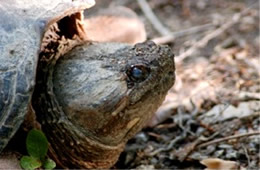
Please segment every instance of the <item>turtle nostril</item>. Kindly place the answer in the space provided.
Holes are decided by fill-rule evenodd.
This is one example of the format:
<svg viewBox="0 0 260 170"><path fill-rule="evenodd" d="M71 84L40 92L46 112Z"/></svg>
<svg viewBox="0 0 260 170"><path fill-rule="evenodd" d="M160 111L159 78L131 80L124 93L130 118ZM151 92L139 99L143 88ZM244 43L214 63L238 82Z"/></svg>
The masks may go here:
<svg viewBox="0 0 260 170"><path fill-rule="evenodd" d="M146 41L147 44L150 49L153 50L157 48L158 46L152 41Z"/></svg>

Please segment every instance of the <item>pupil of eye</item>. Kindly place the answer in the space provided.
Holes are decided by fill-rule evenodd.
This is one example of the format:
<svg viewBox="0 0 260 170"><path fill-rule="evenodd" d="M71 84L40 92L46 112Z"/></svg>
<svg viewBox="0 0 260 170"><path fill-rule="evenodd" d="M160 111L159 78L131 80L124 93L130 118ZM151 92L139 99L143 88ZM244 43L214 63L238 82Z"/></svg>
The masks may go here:
<svg viewBox="0 0 260 170"><path fill-rule="evenodd" d="M136 67L135 66L132 70L132 73L133 77L137 78L141 78L143 75L143 71L140 69Z"/></svg>

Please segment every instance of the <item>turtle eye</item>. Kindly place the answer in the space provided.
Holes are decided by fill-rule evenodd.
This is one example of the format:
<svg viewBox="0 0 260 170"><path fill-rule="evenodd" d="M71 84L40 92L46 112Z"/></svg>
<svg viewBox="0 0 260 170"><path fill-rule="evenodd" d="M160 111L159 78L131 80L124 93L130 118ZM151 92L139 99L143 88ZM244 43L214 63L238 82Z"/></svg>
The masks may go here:
<svg viewBox="0 0 260 170"><path fill-rule="evenodd" d="M127 74L128 76L132 81L139 82L143 81L148 77L150 70L149 68L143 65L133 65L128 69Z"/></svg>

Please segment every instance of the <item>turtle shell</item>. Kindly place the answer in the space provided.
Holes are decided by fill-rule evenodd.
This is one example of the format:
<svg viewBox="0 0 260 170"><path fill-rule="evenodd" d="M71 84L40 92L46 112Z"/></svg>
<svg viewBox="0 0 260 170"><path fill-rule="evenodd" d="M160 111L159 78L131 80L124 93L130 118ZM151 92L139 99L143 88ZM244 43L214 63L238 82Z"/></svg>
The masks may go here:
<svg viewBox="0 0 260 170"><path fill-rule="evenodd" d="M84 41L84 31L79 27L83 9L89 8L95 4L95 0L10 0L4 0L0 2L0 153L10 139L16 132L23 121L28 109L28 105L35 85L36 69L38 61L39 52L44 45L49 44L48 41L44 35L48 34L50 29L55 29L55 23L59 23L63 25L64 31L60 30L60 34L64 34L67 38L77 37L77 41L69 45L73 46L80 41ZM49 38L53 35L49 34Z"/></svg>

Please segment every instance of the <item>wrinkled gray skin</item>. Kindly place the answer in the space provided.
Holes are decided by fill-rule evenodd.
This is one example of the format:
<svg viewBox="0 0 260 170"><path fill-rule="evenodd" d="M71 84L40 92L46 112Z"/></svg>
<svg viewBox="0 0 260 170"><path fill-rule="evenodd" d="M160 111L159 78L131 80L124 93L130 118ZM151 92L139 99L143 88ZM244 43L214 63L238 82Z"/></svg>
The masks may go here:
<svg viewBox="0 0 260 170"><path fill-rule="evenodd" d="M68 168L109 168L115 163L123 149L126 142L143 127L163 101L167 92L174 82L174 61L173 54L169 47L156 45L150 41L132 46L116 43L104 43L88 45L84 45L77 47L58 60L56 65L48 65L48 80L45 82L40 81L36 86L33 98L33 105L39 121L52 146L55 159L62 166ZM136 79L134 71L136 68L143 69ZM43 72L40 77L45 77Z"/></svg>
<svg viewBox="0 0 260 170"><path fill-rule="evenodd" d="M40 47L42 37L48 24L56 21L67 15L83 10L91 6L89 3L91 0L82 1L76 3L71 0L43 0L45 1L37 0L1 0L0 3L0 153L10 139L18 129L24 119L24 117L28 110L28 106L35 83L36 69Z"/></svg>
<svg viewBox="0 0 260 170"><path fill-rule="evenodd" d="M74 122L76 126L84 128L85 133L89 134L95 138L100 142L109 145L116 145L131 138L126 134L130 133L132 128L138 128L134 126L143 126L149 119L161 103L170 87L172 87L174 80L174 66L173 55L171 51L168 47L156 46L153 42L139 43L133 47L125 44L113 43L96 44L87 46L78 47L66 55L59 61L55 68L53 80L54 92L67 117ZM133 69L135 66L143 68L140 79L133 79ZM137 120L132 126L128 125L132 120Z"/></svg>

